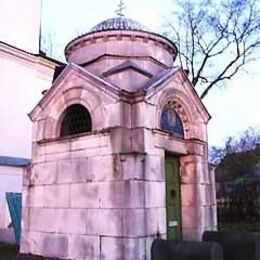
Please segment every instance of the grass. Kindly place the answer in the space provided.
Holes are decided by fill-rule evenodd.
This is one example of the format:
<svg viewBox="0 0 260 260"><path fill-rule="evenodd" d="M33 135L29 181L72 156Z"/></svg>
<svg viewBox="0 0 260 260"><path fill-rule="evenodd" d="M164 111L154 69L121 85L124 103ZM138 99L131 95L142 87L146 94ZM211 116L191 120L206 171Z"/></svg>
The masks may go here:
<svg viewBox="0 0 260 260"><path fill-rule="evenodd" d="M3 260L10 260L14 259L15 255L18 254L19 250L19 246L17 245L6 244L2 244L1 246L0 244L0 259Z"/></svg>

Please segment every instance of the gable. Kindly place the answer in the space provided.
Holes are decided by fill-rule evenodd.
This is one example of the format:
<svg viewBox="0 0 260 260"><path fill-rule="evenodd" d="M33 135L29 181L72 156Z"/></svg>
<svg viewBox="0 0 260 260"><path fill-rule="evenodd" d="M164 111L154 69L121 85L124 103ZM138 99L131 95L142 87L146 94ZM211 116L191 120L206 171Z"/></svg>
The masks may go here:
<svg viewBox="0 0 260 260"><path fill-rule="evenodd" d="M172 99L178 103L178 100L183 103L187 110L191 112L188 112L201 118L204 122L208 122L211 117L202 101L199 97L190 81L183 70L180 68L174 68L167 71L157 79L151 79L145 87L146 93L146 99L160 107L164 106L168 102Z"/></svg>
<svg viewBox="0 0 260 260"><path fill-rule="evenodd" d="M207 142L207 124L210 118L210 116L202 102L194 90L192 85L183 71L178 68L174 68L165 72L158 80L152 79L151 80L149 85L145 86L146 95L145 100L155 108L156 112L156 122L155 124L158 129L175 134L181 134L186 139L194 139ZM173 119L175 124L179 122L179 125L174 125L176 126L172 131L171 127L165 127L162 122L165 121L165 114L167 114L167 120L170 120L168 125L172 125ZM173 118L172 115L176 115Z"/></svg>
<svg viewBox="0 0 260 260"><path fill-rule="evenodd" d="M76 100L86 103L85 105L91 110L98 104L102 102L102 98L105 99L104 96L109 99L117 99L119 89L115 86L100 78L94 75L80 67L74 64L69 64L56 79L50 89L46 93L29 115L32 120L34 120L39 117L42 118L48 115L50 110L55 110L54 104L57 103L57 107L55 115L59 113L61 109L66 107L66 104L76 102Z"/></svg>

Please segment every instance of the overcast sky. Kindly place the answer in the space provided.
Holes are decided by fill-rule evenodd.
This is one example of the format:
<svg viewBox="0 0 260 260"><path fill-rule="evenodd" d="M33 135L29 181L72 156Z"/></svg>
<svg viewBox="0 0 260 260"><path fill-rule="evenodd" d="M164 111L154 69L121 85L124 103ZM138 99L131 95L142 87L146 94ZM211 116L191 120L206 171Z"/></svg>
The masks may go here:
<svg viewBox="0 0 260 260"><path fill-rule="evenodd" d="M221 145L227 137L236 135L250 127L260 128L260 66L256 63L250 66L250 74L243 73L227 83L227 87L222 89L210 92L208 96L203 101L212 116L208 129L209 145ZM57 57L61 57L66 44L75 36L88 31L92 27L98 23L108 18L115 17L115 11L119 2L118 0L96 0L92 1L88 0L43 0L42 27L42 31L43 35L49 34L53 41L53 51ZM125 0L126 7L125 15L140 22L158 33L163 32L163 25L167 19L174 10L173 0Z"/></svg>

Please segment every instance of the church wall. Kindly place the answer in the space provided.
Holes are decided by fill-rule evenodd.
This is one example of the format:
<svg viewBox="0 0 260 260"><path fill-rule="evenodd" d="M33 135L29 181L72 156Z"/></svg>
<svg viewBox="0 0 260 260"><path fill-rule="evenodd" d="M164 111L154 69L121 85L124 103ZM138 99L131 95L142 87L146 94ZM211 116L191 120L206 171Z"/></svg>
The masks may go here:
<svg viewBox="0 0 260 260"><path fill-rule="evenodd" d="M42 96L41 92L45 89L48 89L51 85L54 68L54 64L48 63L48 62L44 65L40 60L33 56L0 43L0 66L1 74L0 83L1 87L0 106L0 111L8 111L8 113L0 113L0 121L2 122L2 126L0 129L1 142L0 153L2 155L16 157L27 158L31 158L31 147L32 125L27 115Z"/></svg>
<svg viewBox="0 0 260 260"><path fill-rule="evenodd" d="M38 54L39 52L39 39L40 29L41 7L41 0L27 1L29 0L1 0L0 21L1 26L0 29L0 39L4 42L23 50L31 53Z"/></svg>

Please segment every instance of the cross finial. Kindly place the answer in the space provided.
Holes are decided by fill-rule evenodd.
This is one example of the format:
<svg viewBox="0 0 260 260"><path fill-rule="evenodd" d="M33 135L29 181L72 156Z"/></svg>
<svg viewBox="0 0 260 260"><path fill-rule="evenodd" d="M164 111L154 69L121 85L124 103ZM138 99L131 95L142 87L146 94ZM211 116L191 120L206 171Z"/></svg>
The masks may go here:
<svg viewBox="0 0 260 260"><path fill-rule="evenodd" d="M126 7L123 1L124 0L120 0L120 1L118 5L118 10L117 8L116 13L119 17L123 17L124 16L123 11L124 9L125 11Z"/></svg>

